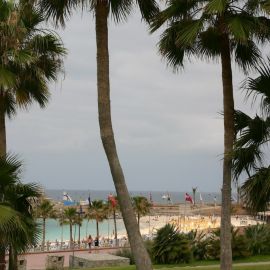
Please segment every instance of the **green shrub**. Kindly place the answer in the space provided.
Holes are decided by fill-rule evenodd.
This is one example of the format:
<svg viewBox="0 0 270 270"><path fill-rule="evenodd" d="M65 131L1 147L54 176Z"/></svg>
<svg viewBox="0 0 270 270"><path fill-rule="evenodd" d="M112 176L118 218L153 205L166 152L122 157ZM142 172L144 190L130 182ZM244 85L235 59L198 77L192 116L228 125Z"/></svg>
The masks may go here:
<svg viewBox="0 0 270 270"><path fill-rule="evenodd" d="M135 264L135 260L133 255L130 249L128 248L124 248L119 250L114 254L117 256L128 258L130 259L130 263L131 265Z"/></svg>
<svg viewBox="0 0 270 270"><path fill-rule="evenodd" d="M270 230L269 225L259 224L258 224L254 226L250 226L245 229L245 236L247 240L248 249L252 254L253 255L265 254L269 254L270 250Z"/></svg>
<svg viewBox="0 0 270 270"><path fill-rule="evenodd" d="M164 264L171 264L183 262L187 263L190 262L192 256L191 245L189 240L186 235L178 233L176 228L172 225L168 224L162 228L158 230L156 236L153 241L152 254L153 259L155 263Z"/></svg>

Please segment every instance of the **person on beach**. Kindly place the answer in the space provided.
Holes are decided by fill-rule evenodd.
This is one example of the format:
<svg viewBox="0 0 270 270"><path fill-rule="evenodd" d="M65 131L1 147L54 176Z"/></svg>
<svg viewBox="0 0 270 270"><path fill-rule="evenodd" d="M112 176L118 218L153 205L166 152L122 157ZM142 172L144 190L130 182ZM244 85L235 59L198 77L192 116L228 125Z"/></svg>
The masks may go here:
<svg viewBox="0 0 270 270"><path fill-rule="evenodd" d="M99 240L97 236L94 241L95 248L96 247L100 246L99 245Z"/></svg>
<svg viewBox="0 0 270 270"><path fill-rule="evenodd" d="M91 235L89 235L87 241L89 249L90 250L89 253L91 253L91 247L93 240Z"/></svg>

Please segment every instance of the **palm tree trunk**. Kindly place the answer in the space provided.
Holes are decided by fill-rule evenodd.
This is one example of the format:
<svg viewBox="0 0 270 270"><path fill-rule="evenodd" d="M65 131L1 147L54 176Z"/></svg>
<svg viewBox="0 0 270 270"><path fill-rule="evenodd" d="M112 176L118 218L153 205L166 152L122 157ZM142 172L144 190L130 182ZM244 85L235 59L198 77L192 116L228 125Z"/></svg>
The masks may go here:
<svg viewBox="0 0 270 270"><path fill-rule="evenodd" d="M6 155L6 134L5 117L5 113L4 104L3 95L4 94L0 93L0 155L2 156Z"/></svg>
<svg viewBox="0 0 270 270"><path fill-rule="evenodd" d="M13 270L14 266L14 261L13 250L10 244L9 249L9 256L8 254L9 259L8 270Z"/></svg>
<svg viewBox="0 0 270 270"><path fill-rule="evenodd" d="M6 268L5 252L5 248L4 246L0 246L0 270L5 270Z"/></svg>
<svg viewBox="0 0 270 270"><path fill-rule="evenodd" d="M115 233L114 238L116 241L116 246L118 246L118 241L117 237L118 239L117 232L117 228L116 217L116 213L115 209L113 209L113 213L114 225L114 229Z"/></svg>
<svg viewBox="0 0 270 270"><path fill-rule="evenodd" d="M47 219L43 218L43 233L42 244L42 248L43 252L45 248L45 236L46 224L46 220Z"/></svg>
<svg viewBox="0 0 270 270"><path fill-rule="evenodd" d="M98 98L99 123L102 143L108 160L112 176L119 201L119 203L125 226L127 231L132 252L135 258L136 268L138 270L151 270L152 266L150 258L147 252L142 239L140 233L129 195L124 176L117 153L114 137L111 119L110 98L109 73L109 63L108 40L108 28L107 24L109 8L107 1L97 1L95 12L96 22L96 32L97 54L97 76Z"/></svg>
<svg viewBox="0 0 270 270"><path fill-rule="evenodd" d="M99 223L97 219L96 221L96 231L97 235L96 236L99 241Z"/></svg>
<svg viewBox="0 0 270 270"><path fill-rule="evenodd" d="M223 172L222 198L221 219L221 259L220 270L232 270L232 261L231 238L231 180L232 158L231 154L233 149L234 135L234 110L233 87L232 80L231 61L229 39L227 34L223 34L223 37L221 43L221 55L222 71L223 93L224 121L224 149Z"/></svg>
<svg viewBox="0 0 270 270"><path fill-rule="evenodd" d="M81 240L80 242L81 235L80 237L81 230L81 226L82 225L78 224L78 240L79 247L80 249L80 244Z"/></svg>
<svg viewBox="0 0 270 270"><path fill-rule="evenodd" d="M0 156L5 156L6 154L6 135L5 118L5 113L4 104L3 95L4 94L0 93ZM5 246L1 246L0 244L0 270L4 270L6 269L5 252Z"/></svg>
<svg viewBox="0 0 270 270"><path fill-rule="evenodd" d="M9 264L8 269L11 270L17 270L18 268L18 255L16 249L17 248L14 248L11 244L9 247Z"/></svg>
<svg viewBox="0 0 270 270"><path fill-rule="evenodd" d="M138 216L138 225L140 231L140 215L139 212L137 218Z"/></svg>
<svg viewBox="0 0 270 270"><path fill-rule="evenodd" d="M72 231L72 221L70 221L70 248L74 247L73 246L73 242Z"/></svg>

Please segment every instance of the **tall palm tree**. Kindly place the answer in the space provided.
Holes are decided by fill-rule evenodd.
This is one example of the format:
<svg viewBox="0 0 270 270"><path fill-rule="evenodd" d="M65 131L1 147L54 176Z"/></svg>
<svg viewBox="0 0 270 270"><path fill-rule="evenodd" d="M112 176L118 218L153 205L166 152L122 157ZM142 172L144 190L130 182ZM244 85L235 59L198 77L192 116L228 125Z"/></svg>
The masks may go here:
<svg viewBox="0 0 270 270"><path fill-rule="evenodd" d="M134 4L138 5L144 20L148 21L158 10L156 0L79 0L53 1L55 0L37 0L40 4L41 8L51 17L55 19L57 23L65 24L65 19L71 15L72 11L80 6L86 6L90 11L94 13L96 30L97 62L97 80L98 104L100 134L103 145L108 161L118 198L121 211L130 242L131 248L135 258L137 269L146 270L152 269L151 261L144 245L139 231L126 184L124 175L117 152L111 118L110 91L109 68L108 33L108 18L110 13L116 22L125 21L132 10Z"/></svg>
<svg viewBox="0 0 270 270"><path fill-rule="evenodd" d="M75 223L76 218L77 214L77 211L75 207L69 207L65 209L64 208L63 216L65 220L66 220L69 225L70 229L70 243L69 245L71 249L73 246L73 241L75 241L75 239L73 239L73 226Z"/></svg>
<svg viewBox="0 0 270 270"><path fill-rule="evenodd" d="M20 181L20 175L22 164L15 156L0 157L0 199L1 224L8 224L8 226L0 226L0 270L5 269L5 250L9 247L9 269L17 270L17 256L18 252L25 251L28 246L37 243L38 229L37 223L34 220L33 215L32 202L33 198L41 197L40 187L35 184L22 184ZM13 217L12 221L9 217Z"/></svg>
<svg viewBox="0 0 270 270"><path fill-rule="evenodd" d="M240 175L244 173L248 176L241 188L241 192L242 198L249 209L253 212L265 211L268 207L270 196L270 183L269 179L270 173L270 167L267 161L264 157L265 150L268 145L270 134L270 95L269 91L270 75L270 60L268 57L267 62L263 62L255 68L259 75L255 79L249 78L245 81L242 87L247 93L247 98L249 98L253 101L259 98L258 111L260 111L260 115L256 114L253 118L240 111L235 111L235 127L237 139L235 143L235 147L233 157L233 171L236 182L238 180Z"/></svg>
<svg viewBox="0 0 270 270"><path fill-rule="evenodd" d="M146 197L140 196L136 196L132 198L134 210L137 215L138 225L140 229L140 218L143 216L147 215L150 211L151 207L151 203L149 203L148 199Z"/></svg>
<svg viewBox="0 0 270 270"><path fill-rule="evenodd" d="M45 29L41 26L44 21L43 15L29 3L25 3L16 1L8 1L0 0L0 35L1 39L0 48L0 67L1 71L0 82L0 155L6 155L6 131L5 116L10 117L15 114L18 108L26 109L35 101L43 108L49 99L48 82L56 80L58 72L62 69L62 58L65 54L65 50L60 39L51 31Z"/></svg>
<svg viewBox="0 0 270 270"><path fill-rule="evenodd" d="M255 42L259 40L261 44L269 40L269 20L266 14L268 8L259 1L248 0L244 2L237 0L233 1L223 0L209 0L203 1L191 0L170 0L167 7L154 18L152 25L152 31L156 30L166 23L167 27L161 36L159 44L159 51L175 69L184 67L183 61L186 57L195 56L201 59L215 59L221 61L223 94L224 132L224 148L223 171L222 198L221 229L221 269L227 270L232 268L231 235L230 229L231 225L230 215L231 205L231 182L232 156L234 137L235 133L234 128L234 104L231 61L235 60L236 64L246 72L257 64L261 56L260 51Z"/></svg>
<svg viewBox="0 0 270 270"><path fill-rule="evenodd" d="M98 240L99 238L99 222L102 222L107 216L107 212L106 206L103 202L102 200L93 200L91 204L88 209L88 213L86 214L89 220L90 219L94 219L96 222L96 236Z"/></svg>
<svg viewBox="0 0 270 270"><path fill-rule="evenodd" d="M37 216L41 218L42 220L42 247L44 251L45 246L46 230L46 219L51 218L55 218L56 216L56 212L54 208L54 204L49 200L45 199L43 199L37 209Z"/></svg>

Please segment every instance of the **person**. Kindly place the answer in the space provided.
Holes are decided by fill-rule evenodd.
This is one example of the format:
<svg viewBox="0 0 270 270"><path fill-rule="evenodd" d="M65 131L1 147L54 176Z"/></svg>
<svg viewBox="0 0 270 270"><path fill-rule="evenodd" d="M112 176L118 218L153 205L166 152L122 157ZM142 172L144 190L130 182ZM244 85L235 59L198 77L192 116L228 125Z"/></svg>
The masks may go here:
<svg viewBox="0 0 270 270"><path fill-rule="evenodd" d="M90 250L89 253L91 253L91 247L93 240L91 235L89 235L87 241L89 249Z"/></svg>
<svg viewBox="0 0 270 270"><path fill-rule="evenodd" d="M99 240L97 236L94 241L95 248L96 247L100 246L99 245Z"/></svg>

